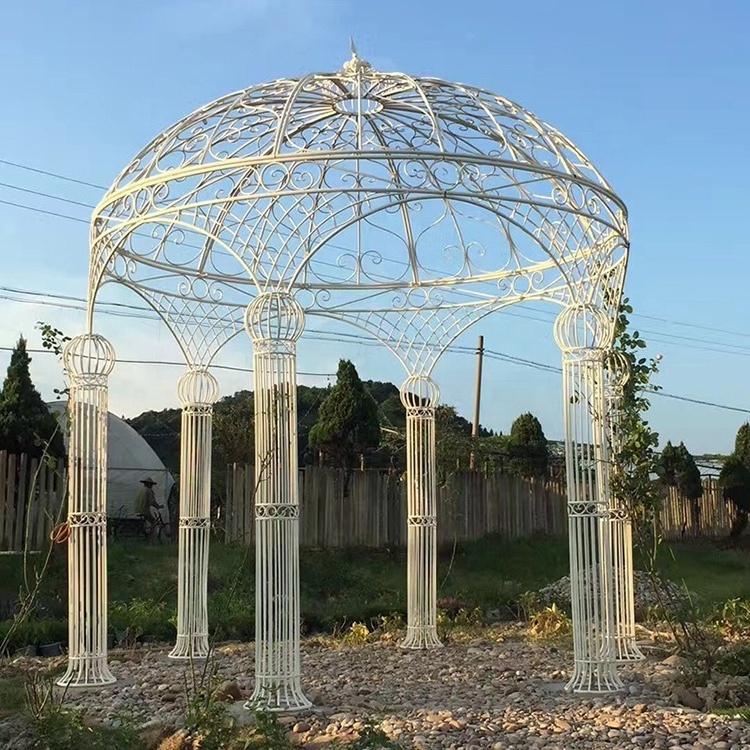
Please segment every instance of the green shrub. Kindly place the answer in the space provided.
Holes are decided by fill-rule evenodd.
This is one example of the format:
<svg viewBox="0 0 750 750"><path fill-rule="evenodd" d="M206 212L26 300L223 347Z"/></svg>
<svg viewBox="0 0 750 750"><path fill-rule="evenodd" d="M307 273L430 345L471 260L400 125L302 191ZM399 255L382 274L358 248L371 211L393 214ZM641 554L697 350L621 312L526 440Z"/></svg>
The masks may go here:
<svg viewBox="0 0 750 750"><path fill-rule="evenodd" d="M746 599L735 598L728 600L718 607L713 619L723 634L729 637L740 638L746 638L750 637L750 600Z"/></svg>
<svg viewBox="0 0 750 750"><path fill-rule="evenodd" d="M254 601L249 600L239 594L226 591L217 591L210 596L208 603L209 626L212 637L218 640L253 640L255 632L255 610Z"/></svg>
<svg viewBox="0 0 750 750"><path fill-rule="evenodd" d="M65 709L52 710L32 722L32 747L36 750L114 750L143 750L143 745L135 730L128 727L112 728L87 725L82 711Z"/></svg>
<svg viewBox="0 0 750 750"><path fill-rule="evenodd" d="M136 598L128 603L122 602L112 602L109 611L109 622L110 628L119 633L126 633L129 640L137 640L148 638L160 641L170 641L174 639L176 634L175 620L176 614L174 607L170 607L166 602L158 602L148 599L142 599Z"/></svg>
<svg viewBox="0 0 750 750"><path fill-rule="evenodd" d="M67 621L54 619L27 619L14 626L13 620L0 621L0 645L10 636L7 641L6 652L10 654L27 646L40 646L60 642L66 645L68 637L68 626Z"/></svg>
<svg viewBox="0 0 750 750"><path fill-rule="evenodd" d="M719 657L716 664L716 669L725 674L735 676L743 676L750 675L750 645L742 645L731 648Z"/></svg>

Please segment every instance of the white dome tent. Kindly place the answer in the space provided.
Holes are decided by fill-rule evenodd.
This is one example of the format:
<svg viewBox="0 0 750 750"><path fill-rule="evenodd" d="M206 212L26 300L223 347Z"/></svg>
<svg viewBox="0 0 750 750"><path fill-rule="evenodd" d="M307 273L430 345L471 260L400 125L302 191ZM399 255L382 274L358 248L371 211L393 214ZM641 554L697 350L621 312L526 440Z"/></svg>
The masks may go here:
<svg viewBox="0 0 750 750"><path fill-rule="evenodd" d="M107 483L107 516L112 517L130 518L135 516L135 499L140 486L140 481L150 476L157 483L154 490L158 502L165 505L169 492L174 481L170 472L146 440L133 428L123 420L110 412L108 416ZM55 401L47 404L50 411L64 421L67 415L67 401ZM65 429L66 449L68 440L67 431Z"/></svg>

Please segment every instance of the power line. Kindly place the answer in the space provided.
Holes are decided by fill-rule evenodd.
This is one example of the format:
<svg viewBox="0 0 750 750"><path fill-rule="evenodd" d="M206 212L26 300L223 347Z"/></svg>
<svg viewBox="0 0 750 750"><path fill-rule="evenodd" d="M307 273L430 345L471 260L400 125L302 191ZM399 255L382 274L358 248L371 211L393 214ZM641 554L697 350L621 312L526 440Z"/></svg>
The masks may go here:
<svg viewBox="0 0 750 750"><path fill-rule="evenodd" d="M107 190L107 187L83 180L63 175L53 172L37 168L3 159L0 159L0 163L19 169L47 176L61 180L101 190Z"/></svg>
<svg viewBox="0 0 750 750"><path fill-rule="evenodd" d="M708 351L705 345L717 345L727 347L723 349L713 348L709 350L719 353L750 356L750 348L668 333L649 331L644 328L643 332L650 335L678 339L682 341L700 343L702 347L695 347L688 343L681 343L680 346ZM93 188L107 190L105 186L6 160L0 159L0 163L16 168ZM559 372L561 368L501 353L488 351L488 355L492 358L549 372ZM749 334L665 319L645 314L634 314L634 316L687 327L731 335L749 337ZM88 220L8 200L0 199L2 204L51 216L87 224ZM655 391L657 395L682 401L745 413L750 413L748 409L720 404L703 400ZM93 209L93 204L83 203L40 191L33 190L7 183L0 183L0 186ZM57 298L72 301L86 303L83 299L79 298L7 289L12 292L32 296ZM140 364L159 364L184 366L183 363L133 360L120 360L127 363ZM512 311L501 311L510 316L524 318L540 322L546 322L539 318ZM136 315L108 310L108 314L118 314L122 316L158 319L157 315ZM114 306L119 306L147 312L147 309L121 303L102 303ZM528 308L533 312L547 316L555 314L550 311L536 308ZM248 372L252 370L222 365L214 365L219 369L231 369ZM332 374L312 373L299 373L305 375L330 377ZM394 259L384 259L389 262L409 265ZM29 301L5 296L12 301L23 302ZM673 343L662 338L656 340L662 343ZM374 342L363 337L359 337L369 344ZM340 334L328 340L339 340ZM53 304L48 302L36 302L36 304ZM71 305L66 305L70 308L81 309ZM359 338L353 334L348 335L352 338ZM726 351L730 348L738 351Z"/></svg>
<svg viewBox="0 0 750 750"><path fill-rule="evenodd" d="M184 368L188 366L185 362L162 360L150 360L117 358L116 362L122 364L160 366L178 366ZM211 364L209 368L246 373L253 373L252 367L245 367L216 364ZM314 377L324 377L326 378L335 377L336 373L329 373L298 371L299 375ZM37 354L54 354L53 351L46 349L38 349L28 348L26 352ZM12 352L14 347L0 346L0 351Z"/></svg>
<svg viewBox="0 0 750 750"><path fill-rule="evenodd" d="M648 334L652 341L705 351L729 355L750 356L750 347L741 345L714 341L658 331L642 329L643 333ZM0 204L89 225L89 220L0 198ZM668 320L643 314L634 314L634 316L657 320L673 324L735 336L750 337L750 334ZM94 204L86 204L39 191L34 191L7 183L0 183L0 187L3 186L89 208L94 208ZM497 312L505 315L540 322L548 322L537 317L520 312L503 309ZM549 310L528 306L528 311L547 316L548 320L555 317L555 313ZM48 296L37 292L18 291L18 293L31 295ZM199 245L183 242L181 246L202 249ZM318 264L339 268L336 264L318 260ZM475 299L474 295L467 294L459 290L454 293ZM391 259L383 259L403 266L409 264ZM147 233L135 232L137 236L151 237ZM70 298L86 303L81 298ZM134 306L129 306L134 309L145 309ZM668 340L676 339L679 343ZM330 246L344 250L338 246ZM115 305L119 303L105 303ZM1 160L0 163L9 163Z"/></svg>
<svg viewBox="0 0 750 750"><path fill-rule="evenodd" d="M8 188L13 190L51 199L91 209L95 208L95 204L86 203L74 200L48 193L27 188L4 182L0 182L0 187Z"/></svg>
<svg viewBox="0 0 750 750"><path fill-rule="evenodd" d="M71 216L69 215L23 204L3 199L0 199L0 203L14 207L23 209L42 214L86 224L90 224L89 220Z"/></svg>
<svg viewBox="0 0 750 750"><path fill-rule="evenodd" d="M634 317L642 318L690 328L746 338L750 338L750 333L738 332L714 327L671 320L642 313L634 313ZM7 160L0 159L0 164L4 164L20 169L97 189L106 190L104 186ZM0 182L0 186L91 209L95 209L95 204L77 201L49 193L33 190L9 183ZM721 346L736 349L750 349L737 345L705 340L657 331L642 330L650 336L662 336L714 346ZM89 220L6 200L0 200L3 204L56 217L88 224ZM506 315L540 321L540 319L514 311L502 310ZM555 313L547 310L528 306L527 310L554 317ZM382 261L408 267L409 263L385 257ZM201 249L201 246L183 242L182 245ZM728 354L733 353L715 348L710 351ZM347 249L339 246L329 245L337 249ZM323 265L337 266L335 264L327 264L317 261ZM660 343L672 343L662 339ZM432 272L436 269L424 269Z"/></svg>

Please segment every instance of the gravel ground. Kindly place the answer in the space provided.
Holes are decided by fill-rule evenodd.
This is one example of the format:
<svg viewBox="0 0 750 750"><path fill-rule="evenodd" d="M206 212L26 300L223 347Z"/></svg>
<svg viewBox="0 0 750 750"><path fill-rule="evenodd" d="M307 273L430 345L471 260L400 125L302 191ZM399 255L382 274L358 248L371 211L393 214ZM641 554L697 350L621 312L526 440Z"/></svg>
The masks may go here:
<svg viewBox="0 0 750 750"><path fill-rule="evenodd" d="M354 738L363 721L370 719L406 747L457 750L543 748L547 750L589 750L609 748L681 748L723 750L750 750L750 723L710 714L680 705L674 682L679 660L656 658L621 670L628 686L626 694L602 697L569 696L560 689L568 676L572 656L569 649L521 640L513 628L488 630L485 637L430 652L403 652L391 641L348 647L326 645L312 640L302 643L303 685L315 708L296 715L279 717L302 747L319 747L334 739ZM109 688L68 691L67 700L106 724L124 714L149 727L180 727L185 701L185 680L191 681L190 667L167 660L167 648L111 653L111 662L119 683ZM229 683L229 690L247 695L253 680L253 645L220 646L215 655L219 675ZM3 740L0 725L0 746L22 748L21 738ZM238 717L247 715L239 700L229 710Z"/></svg>

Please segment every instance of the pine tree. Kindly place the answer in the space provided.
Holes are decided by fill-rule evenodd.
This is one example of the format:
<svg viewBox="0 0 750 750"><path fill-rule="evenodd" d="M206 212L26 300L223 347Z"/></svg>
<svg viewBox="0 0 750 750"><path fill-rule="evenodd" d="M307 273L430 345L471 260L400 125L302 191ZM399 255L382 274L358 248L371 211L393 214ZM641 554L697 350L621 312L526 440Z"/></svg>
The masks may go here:
<svg viewBox="0 0 750 750"><path fill-rule="evenodd" d="M750 423L746 422L738 430L735 441L735 453L745 465L750 470Z"/></svg>
<svg viewBox="0 0 750 750"><path fill-rule="evenodd" d="M719 476L719 484L723 489L723 497L734 504L737 512L737 517L730 532L730 538L734 539L740 536L748 525L750 514L750 424L745 423L738 430L735 442L735 452L726 459Z"/></svg>
<svg viewBox="0 0 750 750"><path fill-rule="evenodd" d="M50 455L58 457L65 454L63 437L60 426L45 404L32 382L29 367L31 361L26 349L26 340L21 336L12 353L7 373L0 396L0 448L14 454L26 454L31 457L41 457L46 449Z"/></svg>
<svg viewBox="0 0 750 750"><path fill-rule="evenodd" d="M380 440L380 429L377 404L359 377L354 365L349 360L340 360L337 375L336 383L320 406L318 420L309 433L309 443L322 454L326 462L335 467L350 470L358 464L362 455L378 447Z"/></svg>
<svg viewBox="0 0 750 750"><path fill-rule="evenodd" d="M532 413L523 413L513 422L508 440L508 451L509 455L508 468L510 473L525 477L546 476L548 468L549 458L548 444L539 420Z"/></svg>
<svg viewBox="0 0 750 750"><path fill-rule="evenodd" d="M678 449L668 440L661 453L660 459L658 463L659 473L662 479L667 486L677 487L677 473L679 466L679 460Z"/></svg>
<svg viewBox="0 0 750 750"><path fill-rule="evenodd" d="M683 442L677 447L678 464L675 476L677 488L681 495L689 500L696 500L702 496L703 492L703 487L700 472L693 457L685 446Z"/></svg>

